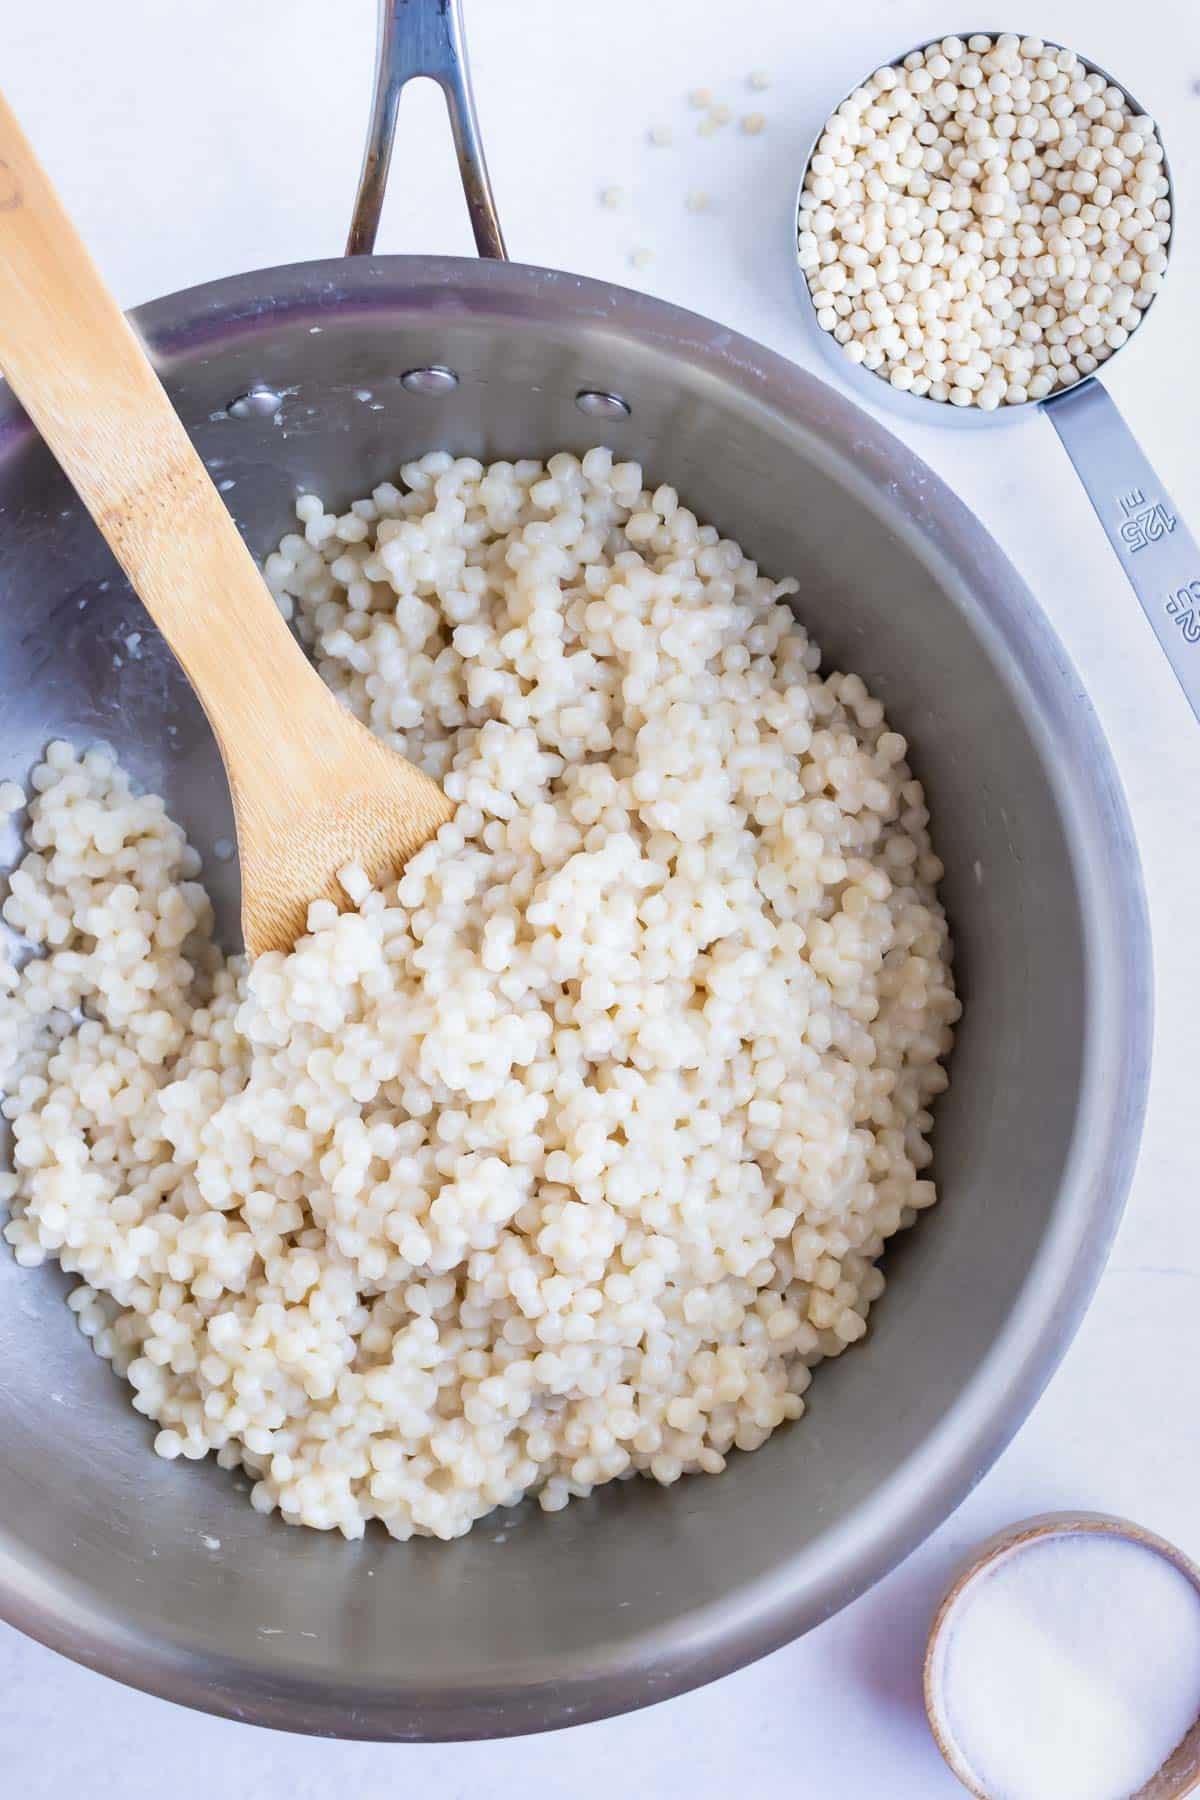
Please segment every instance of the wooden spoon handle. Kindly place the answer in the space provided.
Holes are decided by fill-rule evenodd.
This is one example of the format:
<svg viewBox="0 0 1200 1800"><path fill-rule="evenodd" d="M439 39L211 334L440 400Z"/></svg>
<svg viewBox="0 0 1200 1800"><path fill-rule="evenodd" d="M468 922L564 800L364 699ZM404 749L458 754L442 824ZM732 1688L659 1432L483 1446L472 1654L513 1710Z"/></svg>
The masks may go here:
<svg viewBox="0 0 1200 1800"><path fill-rule="evenodd" d="M82 499L200 696L229 763L231 748L261 747L262 769L239 767L238 774L253 781L260 774L286 780L290 755L301 780L306 734L297 720L298 698L322 715L333 702L291 635L129 322L110 294L3 97L0 95L0 367Z"/></svg>

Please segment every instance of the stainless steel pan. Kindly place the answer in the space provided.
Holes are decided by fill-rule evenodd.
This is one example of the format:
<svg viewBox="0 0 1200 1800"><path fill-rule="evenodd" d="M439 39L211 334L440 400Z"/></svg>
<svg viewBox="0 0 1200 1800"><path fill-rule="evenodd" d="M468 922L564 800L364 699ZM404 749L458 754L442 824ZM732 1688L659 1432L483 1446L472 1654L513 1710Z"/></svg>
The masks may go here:
<svg viewBox="0 0 1200 1800"><path fill-rule="evenodd" d="M551 1517L522 1509L454 1544L335 1541L258 1516L219 1468L160 1463L123 1387L78 1336L54 1274L22 1272L0 1253L0 1615L47 1643L124 1681L225 1715L306 1732L398 1739L500 1735L574 1723L656 1700L729 1670L814 1625L867 1586L946 1517L1017 1427L1071 1338L1102 1264L1131 1170L1143 1106L1150 1033L1149 950L1136 853L1111 761L1085 695L1029 592L980 526L918 459L835 391L730 331L635 293L503 260L463 72L458 8L444 0L387 0L379 100L351 247L370 248L396 95L408 74L432 73L447 91L483 261L359 256L234 277L150 304L136 315L175 401L255 551L264 554L288 525L298 488L346 501L431 444L492 457L588 446L599 437L679 486L689 505L739 539L769 570L801 576L797 608L832 662L861 671L911 741L934 811L966 1012L935 1140L942 1206L887 1257L891 1283L865 1344L819 1372L809 1417L715 1479L621 1484ZM106 740L167 798L205 853L231 832L219 760L199 709L28 422L9 401L0 406L0 774L24 774L49 735ZM209 879L232 900L237 871L210 858Z"/></svg>

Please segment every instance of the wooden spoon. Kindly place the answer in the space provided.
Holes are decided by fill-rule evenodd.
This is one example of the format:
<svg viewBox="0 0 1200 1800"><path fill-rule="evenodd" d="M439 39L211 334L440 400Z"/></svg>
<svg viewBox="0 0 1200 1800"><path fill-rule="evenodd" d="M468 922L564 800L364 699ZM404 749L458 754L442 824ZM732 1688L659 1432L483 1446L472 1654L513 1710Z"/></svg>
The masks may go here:
<svg viewBox="0 0 1200 1800"><path fill-rule="evenodd" d="M136 336L108 291L9 109L0 96L0 367L70 480L192 683L217 737L232 792L241 870L243 935L249 953L290 949L304 930L308 903L321 897L345 904L336 871L356 862L375 880L402 863L450 817L453 807L435 782L384 746L338 704L295 642Z"/></svg>

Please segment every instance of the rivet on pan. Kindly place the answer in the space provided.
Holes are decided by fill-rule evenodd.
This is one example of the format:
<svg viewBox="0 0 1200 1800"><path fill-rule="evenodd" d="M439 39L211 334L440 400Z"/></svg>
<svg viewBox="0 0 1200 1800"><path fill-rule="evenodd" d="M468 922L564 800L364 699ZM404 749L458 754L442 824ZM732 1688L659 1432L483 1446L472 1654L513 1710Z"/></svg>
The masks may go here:
<svg viewBox="0 0 1200 1800"><path fill-rule="evenodd" d="M589 417L613 420L630 417L632 407L621 397L615 393L593 390L582 390L575 396L575 403L579 410Z"/></svg>
<svg viewBox="0 0 1200 1800"><path fill-rule="evenodd" d="M256 383L248 391L234 399L226 408L228 416L235 419L245 419L255 417L273 417L282 405L282 396L278 391L262 383Z"/></svg>
<svg viewBox="0 0 1200 1800"><path fill-rule="evenodd" d="M453 370L441 365L407 370L401 377L402 386L409 392L430 396L438 396L448 394L458 386L459 378Z"/></svg>

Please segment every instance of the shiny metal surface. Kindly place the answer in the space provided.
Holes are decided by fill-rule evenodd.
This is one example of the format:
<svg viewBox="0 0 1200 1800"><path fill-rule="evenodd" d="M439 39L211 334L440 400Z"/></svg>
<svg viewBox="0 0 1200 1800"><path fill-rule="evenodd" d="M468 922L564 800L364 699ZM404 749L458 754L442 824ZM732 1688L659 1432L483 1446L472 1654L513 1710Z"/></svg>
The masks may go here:
<svg viewBox="0 0 1200 1800"><path fill-rule="evenodd" d="M885 703L929 792L966 1009L934 1138L942 1205L886 1257L890 1281L866 1342L818 1373L807 1418L714 1479L618 1484L551 1516L523 1506L452 1544L333 1540L253 1513L235 1478L211 1465L164 1464L121 1382L91 1352L64 1304L65 1278L0 1261L0 1616L61 1651L130 1684L221 1714L294 1731L403 1740L481 1737L561 1726L646 1704L726 1672L811 1627L868 1586L949 1514L1022 1420L1073 1335L1103 1263L1132 1169L1144 1103L1150 1043L1150 956L1137 856L1110 756L1078 680L1015 571L974 519L919 460L837 392L731 331L647 297L564 274L503 263L365 256L243 275L155 302L135 315L173 398L254 551L262 557L290 527L299 491L344 505L429 447L509 458L608 441L775 572L802 578L795 609L834 665L858 670ZM232 937L238 901L226 780L201 710L30 424L0 388L0 778L25 775L50 736L112 742L137 778L160 790L205 857L205 877ZM400 371L450 367L459 383L441 395L409 392ZM579 394L629 396L632 414L587 418ZM274 411L229 406L258 386L278 397ZM17 853L16 828L0 821L0 865Z"/></svg>
<svg viewBox="0 0 1200 1800"><path fill-rule="evenodd" d="M433 397L444 396L458 386L458 376L454 371L443 366L406 370L401 377L401 385L409 392Z"/></svg>
<svg viewBox="0 0 1200 1800"><path fill-rule="evenodd" d="M478 125L468 65L460 0L379 0L375 93L364 158L347 245L347 256L371 253L375 245L389 171L400 95L409 81L423 76L439 84L446 100L462 183L479 256L504 260L506 249L492 193Z"/></svg>
<svg viewBox="0 0 1200 1800"><path fill-rule="evenodd" d="M834 337L819 325L807 278L799 263L797 220L810 166L823 126L805 158L792 218L792 254L804 315L828 362L863 398L900 416L957 429L976 429L996 424L1008 425L1043 411L1052 421L1155 635L1199 721L1200 712L1200 547L1175 513L1169 496L1099 378L1116 358L1141 338L1153 301L1136 332L1101 364L1100 373L1085 376L1041 400L985 411L975 406L960 407L894 388L884 375L852 363ZM1080 55L1082 66L1122 92L1136 113L1146 111L1126 87L1097 64ZM1163 171L1170 190L1172 237L1164 247L1169 259L1176 223L1175 192L1164 144ZM973 32L943 33L888 60L898 67L913 50L925 50L951 34L966 41ZM1151 522L1155 535L1130 536L1138 519ZM1064 47L1046 39L1048 49Z"/></svg>
<svg viewBox="0 0 1200 1800"><path fill-rule="evenodd" d="M277 412L282 402L282 396L269 386L259 383L232 400L226 410L231 418L242 419L254 416L271 417Z"/></svg>
<svg viewBox="0 0 1200 1800"><path fill-rule="evenodd" d="M581 390L575 397L575 403L580 412L590 418L600 420L620 420L630 416L632 409L629 403L620 395L589 390Z"/></svg>
<svg viewBox="0 0 1200 1800"><path fill-rule="evenodd" d="M1043 403L1134 591L1198 721L1200 717L1200 546L1179 516L1170 497L1105 387L1094 377Z"/></svg>
<svg viewBox="0 0 1200 1800"><path fill-rule="evenodd" d="M966 1011L934 1140L943 1204L888 1255L889 1288L866 1342L817 1374L809 1417L715 1479L621 1484L551 1517L524 1508L451 1545L332 1540L260 1517L219 1468L161 1463L123 1385L91 1353L62 1302L62 1279L0 1259L0 1615L73 1657L171 1698L263 1724L347 1736L446 1738L530 1731L641 1705L722 1673L813 1625L869 1584L948 1514L1019 1423L1073 1333L1103 1261L1134 1161L1149 1054L1149 952L1136 855L1109 756L1080 686L1019 577L973 518L914 456L835 391L733 333L648 298L544 270L436 259L364 258L239 277L152 304L136 315L182 415L260 556L287 530L298 490L346 503L432 443L487 457L587 448L598 432L574 404L580 388L636 395L633 417L603 429L620 456L636 456L772 570L802 577L796 608L834 665L860 670L910 740L934 813ZM25 773L51 734L113 741L141 779L161 788L206 857L206 877L236 919L236 870L212 854L231 831L225 782L202 714L48 455L11 404L0 419L0 772ZM461 384L442 400L406 394L397 371L438 361L457 369ZM259 379L284 397L277 415L230 420L224 408Z"/></svg>

